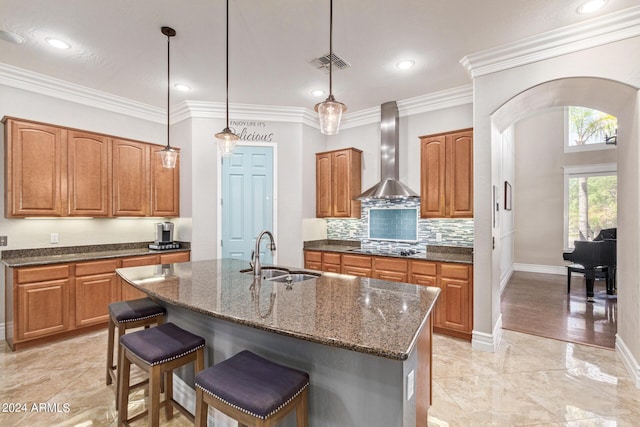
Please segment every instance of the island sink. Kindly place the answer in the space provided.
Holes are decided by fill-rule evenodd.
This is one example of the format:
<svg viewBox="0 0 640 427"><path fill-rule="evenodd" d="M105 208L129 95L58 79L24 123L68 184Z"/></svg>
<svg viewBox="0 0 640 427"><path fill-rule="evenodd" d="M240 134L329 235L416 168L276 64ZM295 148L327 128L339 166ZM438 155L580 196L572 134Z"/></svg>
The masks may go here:
<svg viewBox="0 0 640 427"><path fill-rule="evenodd" d="M291 271L288 269L280 267L270 267L262 267L261 276L262 279L267 280L284 283L293 283L316 278L322 275L321 274L304 271ZM253 273L253 269L244 269L239 271L242 273Z"/></svg>

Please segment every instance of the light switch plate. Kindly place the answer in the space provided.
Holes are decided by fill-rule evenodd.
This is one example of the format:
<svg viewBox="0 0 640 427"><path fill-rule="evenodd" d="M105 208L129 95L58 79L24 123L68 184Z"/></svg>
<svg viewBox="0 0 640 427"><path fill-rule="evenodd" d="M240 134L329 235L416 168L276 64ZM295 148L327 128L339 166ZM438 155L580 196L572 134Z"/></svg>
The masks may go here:
<svg viewBox="0 0 640 427"><path fill-rule="evenodd" d="M59 234L57 233L51 233L50 238L50 242L51 244L55 244L59 243Z"/></svg>
<svg viewBox="0 0 640 427"><path fill-rule="evenodd" d="M8 236L0 236L0 246L7 246L8 244Z"/></svg>

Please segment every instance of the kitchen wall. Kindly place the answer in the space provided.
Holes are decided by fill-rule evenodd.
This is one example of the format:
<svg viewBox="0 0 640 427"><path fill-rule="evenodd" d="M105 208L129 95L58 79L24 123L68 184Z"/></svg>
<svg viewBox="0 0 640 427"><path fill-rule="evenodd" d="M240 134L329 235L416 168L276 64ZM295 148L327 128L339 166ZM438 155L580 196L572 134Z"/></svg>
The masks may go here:
<svg viewBox="0 0 640 427"><path fill-rule="evenodd" d="M594 151L564 153L565 121L564 108L556 108L540 112L516 123L515 128L515 158L516 186L514 190L516 207L515 214L515 262L519 264L516 269L535 269L566 274L562 257L564 247L563 236L564 212L564 166L571 166L617 162L617 148Z"/></svg>

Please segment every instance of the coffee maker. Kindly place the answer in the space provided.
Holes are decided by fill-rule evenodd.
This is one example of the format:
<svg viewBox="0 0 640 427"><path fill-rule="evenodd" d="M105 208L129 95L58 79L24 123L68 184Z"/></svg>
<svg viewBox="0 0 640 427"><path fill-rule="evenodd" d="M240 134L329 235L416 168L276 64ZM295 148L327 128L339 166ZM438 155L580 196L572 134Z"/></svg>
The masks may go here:
<svg viewBox="0 0 640 427"><path fill-rule="evenodd" d="M158 250L177 249L180 247L179 243L174 242L173 239L174 224L170 222L159 222L154 224L156 237L154 243L148 245L150 249Z"/></svg>

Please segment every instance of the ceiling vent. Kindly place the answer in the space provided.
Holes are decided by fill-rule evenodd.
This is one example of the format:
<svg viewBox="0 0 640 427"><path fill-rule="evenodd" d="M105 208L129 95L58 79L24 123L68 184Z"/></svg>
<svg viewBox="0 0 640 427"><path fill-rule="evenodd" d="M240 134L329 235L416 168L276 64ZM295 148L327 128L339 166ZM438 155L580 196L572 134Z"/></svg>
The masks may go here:
<svg viewBox="0 0 640 427"><path fill-rule="evenodd" d="M321 57L310 60L309 63L315 68L327 74L329 73L330 54L328 53ZM348 62L334 53L331 56L333 60L333 65L334 69L340 69L340 70L348 68L351 66Z"/></svg>

